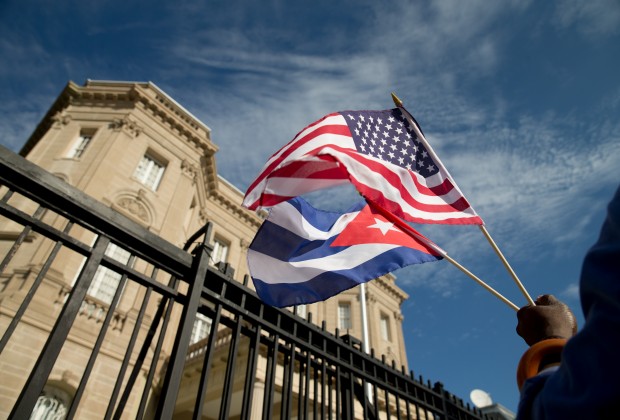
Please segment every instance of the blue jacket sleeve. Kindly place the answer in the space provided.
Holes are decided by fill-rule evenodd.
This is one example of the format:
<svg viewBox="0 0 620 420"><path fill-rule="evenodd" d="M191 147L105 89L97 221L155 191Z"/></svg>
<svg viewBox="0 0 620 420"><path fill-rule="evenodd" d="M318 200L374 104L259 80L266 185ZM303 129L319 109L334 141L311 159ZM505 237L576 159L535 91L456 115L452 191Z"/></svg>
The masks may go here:
<svg viewBox="0 0 620 420"><path fill-rule="evenodd" d="M561 366L554 373L541 374L527 381L523 386L517 419L603 419L620 418L620 344L620 187L608 207L608 213L597 242L589 251L584 260L580 282L580 296L585 318L585 325L579 333L568 341L563 351Z"/></svg>

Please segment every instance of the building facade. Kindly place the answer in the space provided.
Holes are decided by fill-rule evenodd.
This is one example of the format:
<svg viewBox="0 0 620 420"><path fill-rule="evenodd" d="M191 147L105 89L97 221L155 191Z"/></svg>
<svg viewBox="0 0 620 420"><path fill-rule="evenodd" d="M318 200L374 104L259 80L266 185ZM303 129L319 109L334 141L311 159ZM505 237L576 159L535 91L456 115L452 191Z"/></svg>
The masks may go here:
<svg viewBox="0 0 620 420"><path fill-rule="evenodd" d="M211 130L153 83L88 81L82 86L69 82L19 153L37 165L176 246L185 247L190 236L209 221L213 227L209 241L213 248L210 262L215 266L233 268L228 272L241 283L249 274L246 262L247 249L262 221L261 216L240 206L243 193L216 173L216 147L211 138ZM0 418L5 416L47 335L83 264L79 255L63 250L46 275L15 336L0 357L0 370L6 374L0 386ZM89 288L75 325L35 410L34 419L54 412L62 418L63 409L75 391L95 333L118 289L120 274L101 265ZM95 369L97 373L80 408L79 418L101 418L101 411L109 396L114 368L120 364L122 352L130 342L129 328L142 313L141 303L146 291L137 285L129 283L121 292L113 320L114 337L106 338ZM387 362L408 369L402 327L403 317L400 308L407 296L395 283L393 276L388 275L368 283L366 295L368 314L369 343L377 355L385 355ZM26 287L41 270L53 245L33 234L25 240L25 245L0 275L0 328L5 329L24 298ZM357 287L323 302L294 308L297 314L305 318L311 313L312 322L326 325L326 329L362 338L362 324L359 291ZM193 404L183 392L200 374L192 369L192 357L188 354L187 365L175 412L175 418L190 418ZM149 267L144 261L131 261L130 252L118 244L111 243L104 252L110 258L145 273ZM199 354L210 331L210 320L199 316L192 332L192 351ZM18 230L14 223L0 219L0 256L7 254ZM204 418L210 418L219 403L215 392L205 398ZM94 242L87 231L77 228L71 233L85 242ZM173 336L163 343L164 351L172 346ZM20 206L26 209L33 206L24 199ZM212 375L224 374L214 365ZM238 414L238 409L231 407L231 418ZM156 301L148 306L154 311ZM256 387L261 386L259 373Z"/></svg>

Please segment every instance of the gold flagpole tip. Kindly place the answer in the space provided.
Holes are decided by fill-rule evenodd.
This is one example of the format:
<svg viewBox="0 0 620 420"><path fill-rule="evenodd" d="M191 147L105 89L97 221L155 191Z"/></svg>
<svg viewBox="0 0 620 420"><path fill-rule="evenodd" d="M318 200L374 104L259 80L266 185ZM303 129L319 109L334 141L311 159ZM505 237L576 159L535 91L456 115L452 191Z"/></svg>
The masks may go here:
<svg viewBox="0 0 620 420"><path fill-rule="evenodd" d="M398 107L403 107L403 102L392 92L391 94L394 104Z"/></svg>

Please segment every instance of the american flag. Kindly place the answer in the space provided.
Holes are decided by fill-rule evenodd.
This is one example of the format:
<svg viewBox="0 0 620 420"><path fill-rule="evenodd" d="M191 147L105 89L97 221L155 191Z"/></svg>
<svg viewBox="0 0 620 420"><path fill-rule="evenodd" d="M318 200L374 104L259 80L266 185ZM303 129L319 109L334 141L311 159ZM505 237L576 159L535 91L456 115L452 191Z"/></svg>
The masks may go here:
<svg viewBox="0 0 620 420"><path fill-rule="evenodd" d="M270 157L260 174L247 190L243 204L250 209L268 207L306 193L344 183L351 182L366 199L406 220L421 223L456 224L483 224L481 219L467 201L424 137L413 117L402 108L379 111L347 111L330 114L302 130L293 140Z"/></svg>

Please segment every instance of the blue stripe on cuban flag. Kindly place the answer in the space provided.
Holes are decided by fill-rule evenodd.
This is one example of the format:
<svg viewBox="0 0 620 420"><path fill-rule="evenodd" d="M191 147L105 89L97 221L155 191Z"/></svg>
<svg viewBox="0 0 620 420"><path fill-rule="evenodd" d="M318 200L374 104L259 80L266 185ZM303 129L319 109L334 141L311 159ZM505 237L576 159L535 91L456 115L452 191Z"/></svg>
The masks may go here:
<svg viewBox="0 0 620 420"><path fill-rule="evenodd" d="M442 258L439 254L417 242L377 214L372 212L365 202L360 202L344 213L327 212L315 209L302 198L298 197L273 207L269 216L257 233L248 251L248 263L255 287L261 299L272 306L281 307L310 303L325 300L341 292L400 268L413 264L434 261Z"/></svg>

